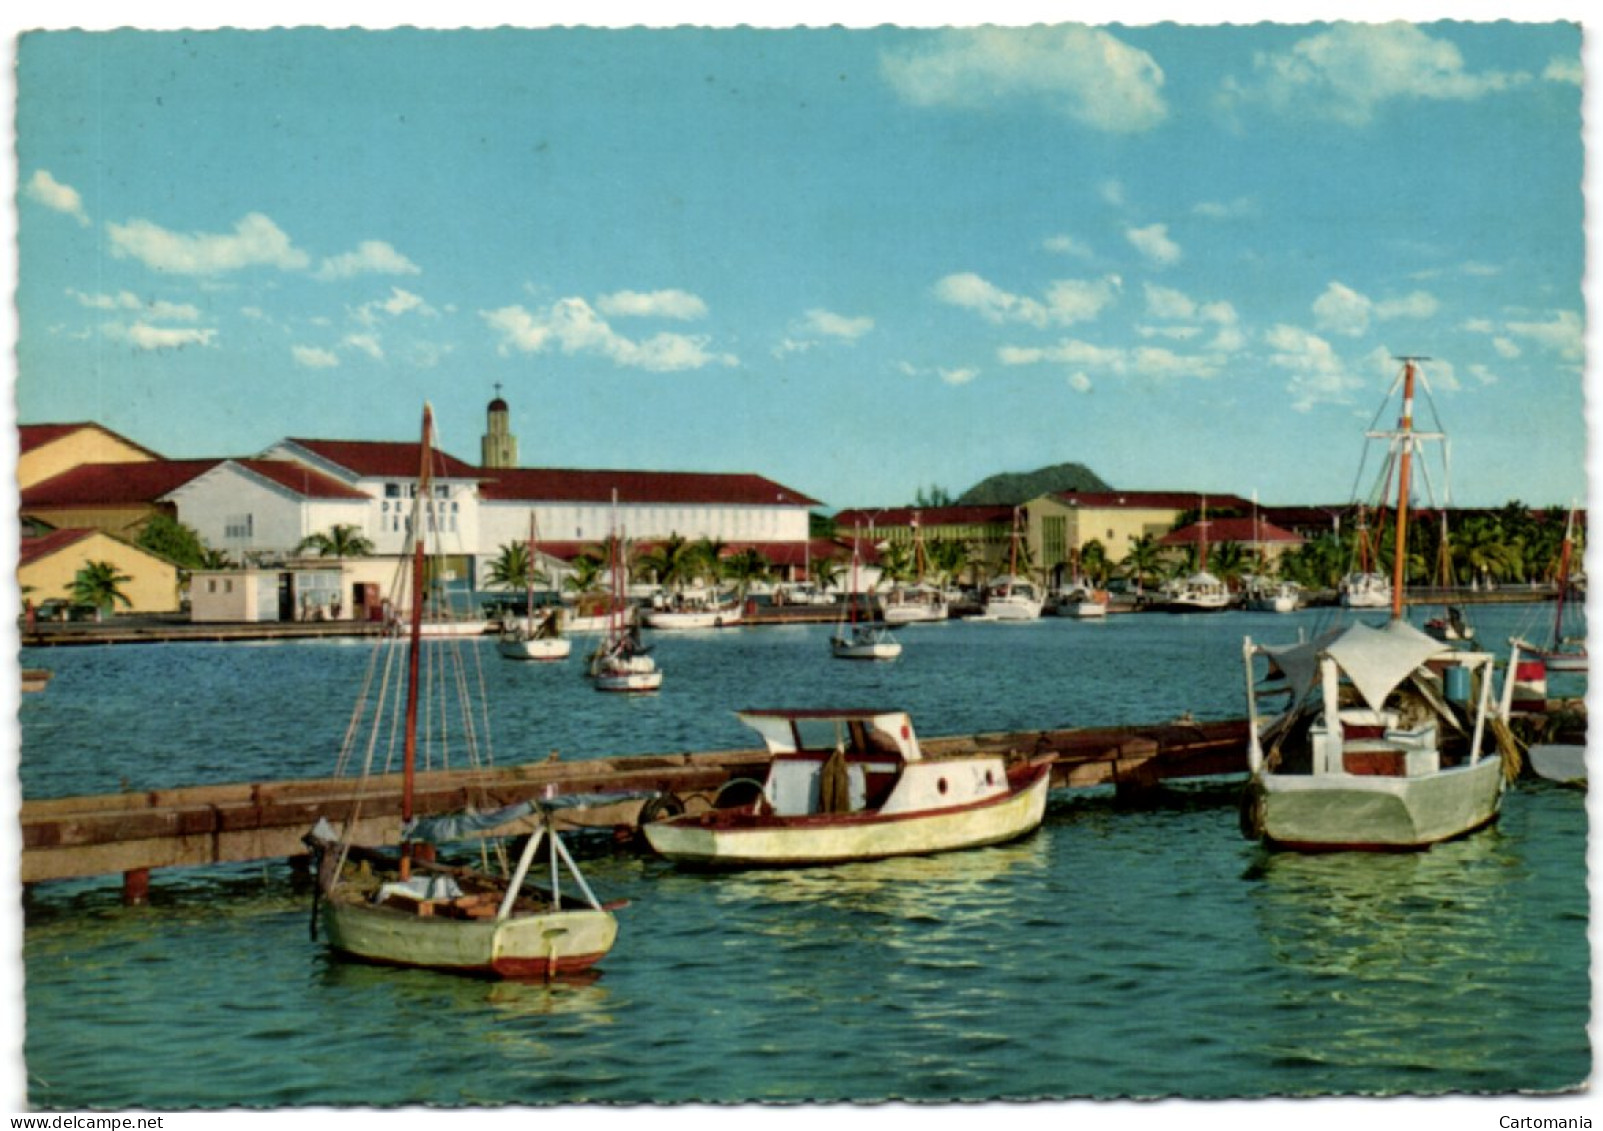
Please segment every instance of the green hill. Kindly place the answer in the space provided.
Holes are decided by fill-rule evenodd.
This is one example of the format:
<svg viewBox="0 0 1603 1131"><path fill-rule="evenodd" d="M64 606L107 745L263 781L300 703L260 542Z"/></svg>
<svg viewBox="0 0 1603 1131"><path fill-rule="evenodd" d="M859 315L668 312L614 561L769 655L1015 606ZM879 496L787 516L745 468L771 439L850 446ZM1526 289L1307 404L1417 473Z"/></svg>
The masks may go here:
<svg viewBox="0 0 1603 1131"><path fill-rule="evenodd" d="M1106 492L1114 489L1082 464L1069 462L1027 472L999 474L989 477L966 491L954 501L961 505L1017 505L1044 494L1066 491Z"/></svg>

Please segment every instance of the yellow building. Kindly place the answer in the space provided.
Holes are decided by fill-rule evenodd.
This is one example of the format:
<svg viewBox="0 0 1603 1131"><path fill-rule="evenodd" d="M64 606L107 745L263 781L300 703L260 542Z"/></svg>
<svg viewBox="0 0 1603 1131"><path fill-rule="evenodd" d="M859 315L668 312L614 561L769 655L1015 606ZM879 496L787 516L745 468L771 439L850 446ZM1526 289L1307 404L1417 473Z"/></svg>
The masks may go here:
<svg viewBox="0 0 1603 1131"><path fill-rule="evenodd" d="M19 489L24 490L36 484L87 464L130 463L158 460L158 455L97 424L91 423L19 425L19 450L16 473Z"/></svg>
<svg viewBox="0 0 1603 1131"><path fill-rule="evenodd" d="M36 537L24 537L20 544L18 579L23 595L36 609L48 602L71 605L73 601L73 581L78 572L91 562L107 562L128 579L117 586L130 603L116 606L114 612L157 613L175 612L180 608L179 568L173 563L99 530L87 529L54 530Z"/></svg>

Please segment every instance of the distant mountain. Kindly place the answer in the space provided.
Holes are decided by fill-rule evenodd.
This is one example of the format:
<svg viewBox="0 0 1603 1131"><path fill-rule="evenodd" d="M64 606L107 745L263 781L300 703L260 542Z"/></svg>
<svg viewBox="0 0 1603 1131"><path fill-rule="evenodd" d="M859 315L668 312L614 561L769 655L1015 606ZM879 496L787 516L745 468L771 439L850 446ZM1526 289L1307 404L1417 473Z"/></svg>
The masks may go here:
<svg viewBox="0 0 1603 1131"><path fill-rule="evenodd" d="M955 502L960 505L1017 505L1044 494L1066 491L1107 492L1114 489L1082 464L1070 462L1056 465L1029 472L999 474L989 477L963 493Z"/></svg>

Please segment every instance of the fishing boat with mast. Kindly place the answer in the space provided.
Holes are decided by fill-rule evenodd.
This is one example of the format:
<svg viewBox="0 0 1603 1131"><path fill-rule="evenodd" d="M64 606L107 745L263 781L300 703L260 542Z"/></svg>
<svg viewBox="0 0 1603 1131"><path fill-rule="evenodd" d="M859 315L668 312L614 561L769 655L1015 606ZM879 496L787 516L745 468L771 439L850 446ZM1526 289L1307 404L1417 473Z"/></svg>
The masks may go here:
<svg viewBox="0 0 1603 1131"><path fill-rule="evenodd" d="M911 517L913 536L914 580L911 586L896 585L887 596L882 613L883 620L889 625L942 621L948 619L949 611L946 594L941 587L929 584L926 578L928 570L928 558L923 538L919 513L915 511Z"/></svg>
<svg viewBox="0 0 1603 1131"><path fill-rule="evenodd" d="M1232 602L1232 594L1221 579L1209 571L1209 556L1207 506L1205 497L1201 509L1201 516L1197 524L1198 538L1197 567L1195 571L1170 583L1160 593L1156 607L1164 611L1177 613L1217 612L1227 609Z"/></svg>
<svg viewBox="0 0 1603 1131"><path fill-rule="evenodd" d="M1391 607L1393 597L1393 583L1379 567L1377 549L1368 524L1366 508L1359 506L1353 567L1338 583L1339 601L1343 607L1355 609L1382 609Z"/></svg>
<svg viewBox="0 0 1603 1131"><path fill-rule="evenodd" d="M344 820L343 831L323 817L305 839L317 862L312 935L321 927L332 951L368 962L505 978L555 978L587 970L609 953L617 934L616 905L600 903L553 826L554 801L524 801L445 813L417 813L420 750L448 750L447 734L476 766L489 760L489 714L466 697L484 681L467 678L479 651L471 642L425 635L422 600L430 558L421 502L431 494L433 439L432 412L424 407L419 482L407 551L402 555L393 597L411 603L405 634L379 636L346 736L341 768L360 754L364 793L384 767L374 766L375 754L390 754L397 739L402 747L399 812L373 801L367 814L362 800L333 819ZM494 856L501 869L446 863L440 848L477 839L484 861ZM549 863L549 889L540 890L527 883L543 849ZM442 690L424 685L436 677L463 694L453 704ZM505 838L522 834L526 838L514 861L505 850ZM421 734L419 705L426 699L429 734ZM578 894L561 890L564 873Z"/></svg>
<svg viewBox="0 0 1603 1131"><path fill-rule="evenodd" d="M1539 660L1549 672L1585 673L1589 668L1584 634L1574 636L1566 626L1573 581L1576 509L1572 504L1568 513L1556 576L1556 592L1553 625L1547 642L1541 646L1523 638L1519 639L1519 648L1529 660Z"/></svg>
<svg viewBox="0 0 1603 1131"><path fill-rule="evenodd" d="M831 653L835 658L858 660L894 660L902 654L902 644L888 627L863 610L864 600L860 588L860 551L858 541L854 535L851 565L851 589L847 597L840 620L830 640Z"/></svg>
<svg viewBox="0 0 1603 1131"><path fill-rule="evenodd" d="M1008 572L992 580L984 594L982 613L967 620L1020 622L1039 620L1044 606L1044 596L1036 584L1019 573L1023 533L1022 528L1022 508L1014 507L1010 540Z"/></svg>
<svg viewBox="0 0 1603 1131"><path fill-rule="evenodd" d="M613 528L609 550L609 569L612 591L607 628L589 660L588 671L594 687L601 692L642 693L657 691L663 683L663 674L650 654L651 648L643 643L638 623L628 614L631 608L627 599L627 581L623 547L623 533L617 517L617 494L613 492Z"/></svg>
<svg viewBox="0 0 1603 1131"><path fill-rule="evenodd" d="M1513 756L1506 726L1493 710L1494 656L1443 645L1407 622L1403 604L1405 552L1396 553L1390 621L1380 628L1358 622L1294 644L1270 647L1245 639L1250 778L1242 797L1242 833L1270 847L1302 851L1417 850L1471 833L1497 820L1505 784L1505 761ZM1424 441L1443 438L1414 428L1414 400L1419 358L1409 357L1387 401L1402 387L1397 428L1367 435L1389 441L1383 484L1396 471L1396 546L1405 548L1415 454ZM1278 695L1286 698L1280 713L1265 714L1261 701Z"/></svg>
<svg viewBox="0 0 1603 1131"><path fill-rule="evenodd" d="M531 511L529 534L526 545L527 560L524 616L504 625L498 643L499 652L504 658L521 661L544 662L559 662L571 655L571 641L561 634L561 610L556 605L537 610L535 602L535 586L538 556L538 537L535 517Z"/></svg>

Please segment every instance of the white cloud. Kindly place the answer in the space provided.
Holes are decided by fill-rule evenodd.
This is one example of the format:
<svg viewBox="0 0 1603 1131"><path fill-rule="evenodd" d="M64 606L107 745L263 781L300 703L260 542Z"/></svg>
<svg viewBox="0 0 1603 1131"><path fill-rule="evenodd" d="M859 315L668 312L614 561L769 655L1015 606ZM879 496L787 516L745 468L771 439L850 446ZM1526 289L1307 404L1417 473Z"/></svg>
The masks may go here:
<svg viewBox="0 0 1603 1131"><path fill-rule="evenodd" d="M372 334L352 334L347 336L341 341L340 346L358 351L365 354L374 360L383 360L384 354L380 341Z"/></svg>
<svg viewBox="0 0 1603 1131"><path fill-rule="evenodd" d="M1105 203L1116 208L1123 208L1127 202L1127 196L1125 188L1122 182L1114 177L1102 182L1098 187L1098 194Z"/></svg>
<svg viewBox="0 0 1603 1131"><path fill-rule="evenodd" d="M959 273L944 277L936 284L935 293L942 302L974 311L986 320L995 323L1022 322L1043 327L1047 321L1046 308L1038 301L1006 292L973 273Z"/></svg>
<svg viewBox="0 0 1603 1131"><path fill-rule="evenodd" d="M1368 328L1374 305L1369 298L1338 282L1332 281L1311 306L1320 329L1349 336L1362 335Z"/></svg>
<svg viewBox="0 0 1603 1131"><path fill-rule="evenodd" d="M1234 93L1249 99L1259 99L1288 114L1313 116L1356 126L1367 124L1380 106L1391 100L1471 100L1530 82L1529 74L1469 71L1457 47L1445 39L1434 38L1418 25L1395 22L1384 24L1342 23L1299 41L1284 53L1259 53L1255 58L1256 84L1234 84Z"/></svg>
<svg viewBox="0 0 1603 1131"><path fill-rule="evenodd" d="M1520 357L1522 352L1518 344L1505 336L1495 336L1492 341L1493 347L1500 357L1510 360Z"/></svg>
<svg viewBox="0 0 1603 1131"><path fill-rule="evenodd" d="M438 317L438 311L416 294L392 285L389 296L384 299L371 301L352 311L351 315L354 320L363 325L371 326L377 323L381 314L396 318L409 313L415 313L423 317Z"/></svg>
<svg viewBox="0 0 1603 1131"><path fill-rule="evenodd" d="M1223 220L1242 218L1257 215L1258 207L1256 201L1248 197L1238 197L1230 201L1222 202L1210 201L1197 203L1192 210L1194 214L1208 219Z"/></svg>
<svg viewBox="0 0 1603 1131"><path fill-rule="evenodd" d="M116 310L137 312L151 319L173 321L199 321L200 311L191 304L182 304L161 300L148 303L129 291L120 291L116 295L102 294L89 294L69 288L67 292L82 305L90 309L111 311Z"/></svg>
<svg viewBox="0 0 1603 1131"><path fill-rule="evenodd" d="M514 352L536 353L555 347L566 354L592 354L606 358L620 366L660 372L700 369L713 364L731 366L739 363L733 355L710 352L705 338L663 333L639 342L617 334L583 298L560 299L546 308L532 311L517 305L480 313L500 341L499 351L504 355Z"/></svg>
<svg viewBox="0 0 1603 1131"><path fill-rule="evenodd" d="M214 329L158 327L141 322L137 322L120 332L138 349L149 351L182 349L191 346L207 347L213 343L218 332Z"/></svg>
<svg viewBox="0 0 1603 1131"><path fill-rule="evenodd" d="M1072 390L1082 393L1092 392L1093 384L1090 378L1083 372L1075 372L1065 379Z"/></svg>
<svg viewBox="0 0 1603 1131"><path fill-rule="evenodd" d="M1018 322L1043 327L1049 324L1067 325L1096 318L1110 304L1115 301L1122 286L1122 280L1115 274L1095 280L1058 280L1049 284L1044 301L1007 292L972 272L948 275L936 284L935 292L940 301L974 311L988 321L997 324Z"/></svg>
<svg viewBox="0 0 1603 1131"><path fill-rule="evenodd" d="M1584 71L1581 60L1574 57L1552 58L1544 69L1541 77L1548 81L1569 84L1580 87L1583 81Z"/></svg>
<svg viewBox="0 0 1603 1131"><path fill-rule="evenodd" d="M1128 228L1125 232L1126 239L1153 263L1166 266L1179 261L1182 256L1181 248L1168 237L1167 224L1157 223L1143 228Z"/></svg>
<svg viewBox="0 0 1603 1131"><path fill-rule="evenodd" d="M912 105L981 109L1018 100L1040 103L1083 125L1108 132L1133 132L1148 129L1165 120L1168 111L1162 96L1164 74L1149 54L1131 47L1105 30L1076 25L1038 26L1023 28L982 27L944 30L921 37L919 45L905 51L881 55L881 70L895 92Z"/></svg>
<svg viewBox="0 0 1603 1131"><path fill-rule="evenodd" d="M707 315L707 308L703 299L677 288L650 292L621 291L598 298L597 305L601 312L610 316L657 317L685 320L701 319Z"/></svg>
<svg viewBox="0 0 1603 1131"><path fill-rule="evenodd" d="M1149 282L1144 284L1148 314L1155 318L1173 321L1188 321L1197 316L1197 305L1193 300L1178 289L1160 286Z"/></svg>
<svg viewBox="0 0 1603 1131"><path fill-rule="evenodd" d="M293 346L291 352L295 363L303 367L317 369L337 367L340 363L337 355L329 350L318 347L302 346Z"/></svg>
<svg viewBox="0 0 1603 1131"><path fill-rule="evenodd" d="M422 270L384 241L370 240L361 242L355 250L324 259L316 274L321 280L345 279L364 274L418 275Z"/></svg>
<svg viewBox="0 0 1603 1131"><path fill-rule="evenodd" d="M1292 395L1291 408L1305 413L1318 403L1349 403L1354 392L1367 384L1363 379L1352 374L1328 342L1318 336L1293 326L1278 324L1265 335L1265 341L1271 350L1270 363L1289 372L1288 390Z"/></svg>
<svg viewBox="0 0 1603 1131"><path fill-rule="evenodd" d="M91 223L83 207L81 196L75 189L59 182L46 170L37 170L30 179L25 191L29 198L55 211L74 217L81 226L87 227Z"/></svg>
<svg viewBox="0 0 1603 1131"><path fill-rule="evenodd" d="M1434 296L1426 292L1416 291L1406 296L1381 301L1376 304L1374 310L1376 316L1383 320L1402 318L1430 318L1438 312L1440 304Z"/></svg>
<svg viewBox="0 0 1603 1131"><path fill-rule="evenodd" d="M942 381L947 384L956 386L966 384L979 375L980 370L970 367L949 369L941 368L939 374Z"/></svg>
<svg viewBox="0 0 1603 1131"><path fill-rule="evenodd" d="M804 331L822 336L854 341L871 331L875 324L873 319L868 317L852 317L841 315L820 309L814 309L807 312L804 323Z"/></svg>
<svg viewBox="0 0 1603 1131"><path fill-rule="evenodd" d="M1579 315L1571 311L1558 311L1546 322L1509 322L1505 328L1508 333L1528 340L1558 353L1566 359L1580 360L1584 354L1584 327Z"/></svg>
<svg viewBox="0 0 1603 1131"><path fill-rule="evenodd" d="M1093 257L1093 253L1089 246L1074 237L1065 234L1061 234L1050 237L1043 241L1043 249L1058 254L1070 255L1082 259L1089 259Z"/></svg>
<svg viewBox="0 0 1603 1131"><path fill-rule="evenodd" d="M145 220L134 220L125 225L107 224L112 254L119 258L134 258L153 270L188 275L215 275L256 266L270 266L285 270L305 269L310 257L292 246L290 239L266 216L253 212L238 222L231 234L186 234L171 232Z"/></svg>
<svg viewBox="0 0 1603 1131"><path fill-rule="evenodd" d="M1225 360L1222 355L1211 353L1178 353L1163 347L1145 346L1129 349L1103 346L1077 339L1065 339L1049 347L1027 347L1005 346L998 350L998 358L1005 365L1059 364L1074 369L1078 378L1090 385L1084 371L1098 371L1109 375L1155 379L1190 377L1206 379L1218 375Z"/></svg>

